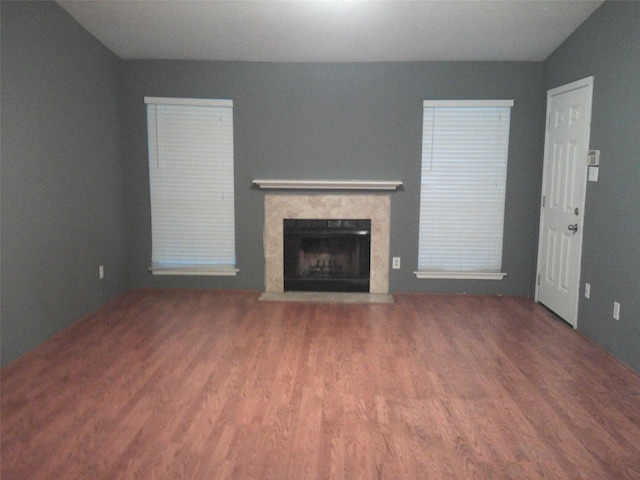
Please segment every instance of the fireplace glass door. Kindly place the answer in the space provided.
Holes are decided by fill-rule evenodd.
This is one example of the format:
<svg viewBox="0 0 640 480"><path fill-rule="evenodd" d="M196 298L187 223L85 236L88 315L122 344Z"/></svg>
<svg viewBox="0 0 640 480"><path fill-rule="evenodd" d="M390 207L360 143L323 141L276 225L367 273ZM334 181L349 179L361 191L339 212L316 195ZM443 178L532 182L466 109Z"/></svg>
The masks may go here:
<svg viewBox="0 0 640 480"><path fill-rule="evenodd" d="M370 280L370 261L371 219L284 219L284 291L324 291L347 292L368 292Z"/></svg>

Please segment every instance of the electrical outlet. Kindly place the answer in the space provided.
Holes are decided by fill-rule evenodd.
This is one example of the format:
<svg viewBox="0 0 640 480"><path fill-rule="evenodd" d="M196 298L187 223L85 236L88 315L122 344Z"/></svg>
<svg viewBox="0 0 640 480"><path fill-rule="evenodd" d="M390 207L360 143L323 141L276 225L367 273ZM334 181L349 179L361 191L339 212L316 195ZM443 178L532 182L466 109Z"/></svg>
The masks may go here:
<svg viewBox="0 0 640 480"><path fill-rule="evenodd" d="M620 305L618 302L614 301L613 310L613 317L614 319L619 321L620 319Z"/></svg>
<svg viewBox="0 0 640 480"><path fill-rule="evenodd" d="M103 265L99 265L99 279L104 279L104 267Z"/></svg>
<svg viewBox="0 0 640 480"><path fill-rule="evenodd" d="M584 294L585 298L589 299L590 298L590 294L591 286L589 283L585 283L585 285Z"/></svg>
<svg viewBox="0 0 640 480"><path fill-rule="evenodd" d="M392 262L392 268L395 269L400 269L401 262L401 258L399 257L393 257Z"/></svg>

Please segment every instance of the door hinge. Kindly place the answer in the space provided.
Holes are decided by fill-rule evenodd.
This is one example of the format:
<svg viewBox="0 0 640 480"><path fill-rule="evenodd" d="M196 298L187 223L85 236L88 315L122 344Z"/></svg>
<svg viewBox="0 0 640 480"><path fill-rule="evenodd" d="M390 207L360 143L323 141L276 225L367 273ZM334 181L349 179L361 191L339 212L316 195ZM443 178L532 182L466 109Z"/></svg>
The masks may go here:
<svg viewBox="0 0 640 480"><path fill-rule="evenodd" d="M542 198L542 205L543 209L545 207L546 199L546 195L543 195Z"/></svg>
<svg viewBox="0 0 640 480"><path fill-rule="evenodd" d="M537 285L540 286L540 282L541 276L539 273L537 276Z"/></svg>

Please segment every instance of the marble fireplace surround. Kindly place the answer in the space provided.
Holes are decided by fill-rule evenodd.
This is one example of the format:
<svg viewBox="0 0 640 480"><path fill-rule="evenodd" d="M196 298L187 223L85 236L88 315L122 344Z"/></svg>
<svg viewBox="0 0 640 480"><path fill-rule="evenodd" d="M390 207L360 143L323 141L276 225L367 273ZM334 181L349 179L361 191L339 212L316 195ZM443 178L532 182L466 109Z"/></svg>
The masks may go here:
<svg viewBox="0 0 640 480"><path fill-rule="evenodd" d="M264 204L265 212L264 234L265 274L265 291L269 293L284 292L283 241L283 218L296 219L371 219L370 294L387 294L389 290L390 213L390 194L368 194L266 194Z"/></svg>

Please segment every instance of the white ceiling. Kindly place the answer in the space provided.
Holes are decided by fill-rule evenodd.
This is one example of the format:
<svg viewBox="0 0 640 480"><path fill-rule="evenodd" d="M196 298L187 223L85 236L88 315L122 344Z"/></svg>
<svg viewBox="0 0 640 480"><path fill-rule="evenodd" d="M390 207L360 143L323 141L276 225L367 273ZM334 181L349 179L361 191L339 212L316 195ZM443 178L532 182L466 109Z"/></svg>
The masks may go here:
<svg viewBox="0 0 640 480"><path fill-rule="evenodd" d="M543 61L603 2L588 0L556 0L494 1L428 0L416 1L394 0L287 0L283 1L205 0L58 0L59 4L90 32L118 56L125 59L179 59L289 62L423 61L490 61Z"/></svg>

